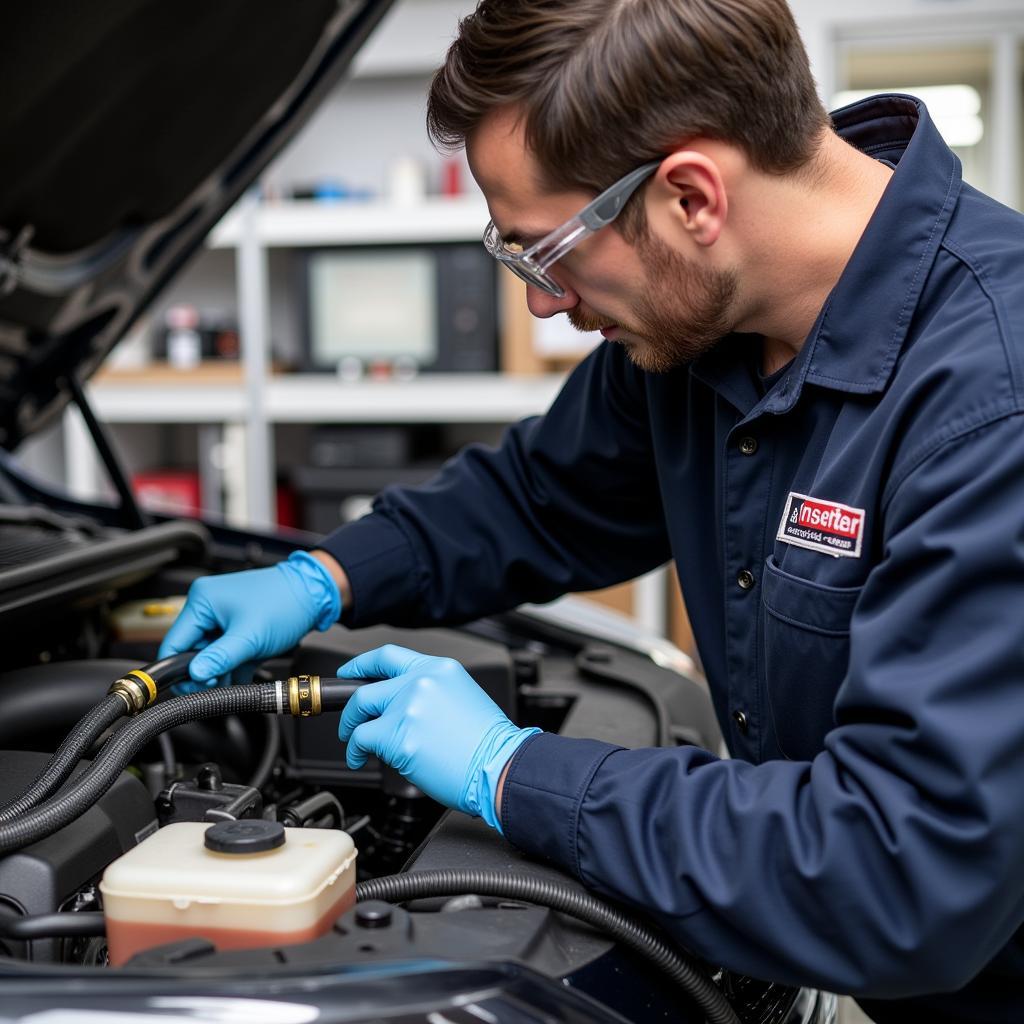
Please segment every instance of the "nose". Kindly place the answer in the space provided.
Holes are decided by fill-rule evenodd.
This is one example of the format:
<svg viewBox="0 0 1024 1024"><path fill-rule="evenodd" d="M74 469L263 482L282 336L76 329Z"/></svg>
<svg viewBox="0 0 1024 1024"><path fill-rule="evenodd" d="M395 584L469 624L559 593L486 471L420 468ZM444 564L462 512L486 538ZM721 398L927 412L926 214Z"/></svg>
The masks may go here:
<svg viewBox="0 0 1024 1024"><path fill-rule="evenodd" d="M533 285L527 285L527 304L532 315L539 318L547 318L572 309L578 305L579 299L578 295L563 283L559 282L563 286L564 294L561 298L554 296Z"/></svg>

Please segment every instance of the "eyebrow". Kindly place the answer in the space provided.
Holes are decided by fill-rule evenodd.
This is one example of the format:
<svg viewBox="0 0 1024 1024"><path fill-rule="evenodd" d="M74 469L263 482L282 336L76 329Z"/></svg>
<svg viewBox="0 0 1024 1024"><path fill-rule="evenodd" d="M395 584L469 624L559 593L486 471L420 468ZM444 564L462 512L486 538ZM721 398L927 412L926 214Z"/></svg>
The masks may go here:
<svg viewBox="0 0 1024 1024"><path fill-rule="evenodd" d="M540 232L534 232L517 228L513 228L510 232L506 233L502 231L499 224L498 229L503 241L507 243L511 243L521 245L525 250L548 235L553 228Z"/></svg>
<svg viewBox="0 0 1024 1024"><path fill-rule="evenodd" d="M532 231L527 228L519 227L514 227L507 233L502 230L502 226L496 221L498 231L504 242L520 246L526 249L546 238L556 228L550 227L540 231L536 230Z"/></svg>

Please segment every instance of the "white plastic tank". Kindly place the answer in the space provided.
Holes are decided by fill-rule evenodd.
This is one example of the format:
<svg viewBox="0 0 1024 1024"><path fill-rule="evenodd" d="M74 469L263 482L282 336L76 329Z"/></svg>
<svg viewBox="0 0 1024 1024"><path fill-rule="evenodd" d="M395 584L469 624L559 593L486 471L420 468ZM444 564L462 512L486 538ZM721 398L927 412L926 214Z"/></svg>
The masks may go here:
<svg viewBox="0 0 1024 1024"><path fill-rule="evenodd" d="M221 950L304 942L329 932L335 919L354 904L356 848L349 834L335 830L284 827L275 822L245 819L215 823L174 823L164 827L109 865L100 883L111 964L121 965L141 950L186 938L204 937Z"/></svg>

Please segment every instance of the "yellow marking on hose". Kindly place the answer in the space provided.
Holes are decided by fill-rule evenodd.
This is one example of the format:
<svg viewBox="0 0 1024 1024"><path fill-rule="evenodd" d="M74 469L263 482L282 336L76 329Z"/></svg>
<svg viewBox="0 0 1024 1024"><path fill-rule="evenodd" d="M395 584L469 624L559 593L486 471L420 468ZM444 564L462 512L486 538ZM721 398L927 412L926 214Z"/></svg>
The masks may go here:
<svg viewBox="0 0 1024 1024"><path fill-rule="evenodd" d="M149 703L155 702L157 695L157 686L154 680L147 673L140 669L130 671L127 675L136 677L144 683L149 693Z"/></svg>

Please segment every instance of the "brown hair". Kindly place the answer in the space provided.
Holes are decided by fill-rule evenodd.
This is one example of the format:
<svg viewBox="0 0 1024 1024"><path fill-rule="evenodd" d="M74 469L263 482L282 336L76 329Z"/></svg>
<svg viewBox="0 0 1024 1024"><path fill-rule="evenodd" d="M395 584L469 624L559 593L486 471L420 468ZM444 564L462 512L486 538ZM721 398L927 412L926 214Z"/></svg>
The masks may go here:
<svg viewBox="0 0 1024 1024"><path fill-rule="evenodd" d="M548 188L600 191L645 160L670 152L680 141L701 136L741 146L754 167L768 173L788 173L810 163L829 118L816 93L805 50L786 0L481 0L475 12L461 21L458 35L431 84L427 112L428 131L435 144L444 149L458 149L491 111L513 104L522 108L527 145L537 158ZM642 205L630 202L635 209L622 228L637 228L642 222Z"/></svg>

